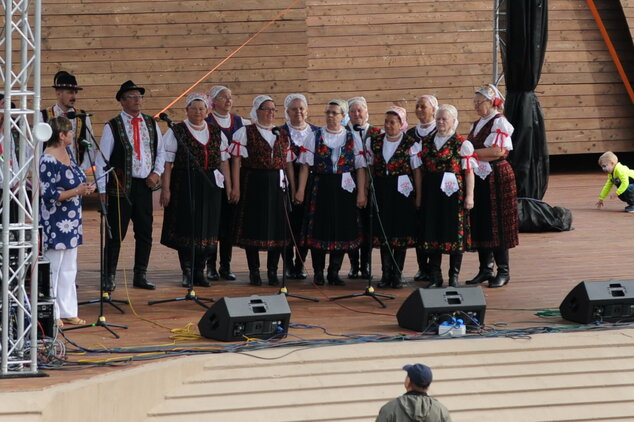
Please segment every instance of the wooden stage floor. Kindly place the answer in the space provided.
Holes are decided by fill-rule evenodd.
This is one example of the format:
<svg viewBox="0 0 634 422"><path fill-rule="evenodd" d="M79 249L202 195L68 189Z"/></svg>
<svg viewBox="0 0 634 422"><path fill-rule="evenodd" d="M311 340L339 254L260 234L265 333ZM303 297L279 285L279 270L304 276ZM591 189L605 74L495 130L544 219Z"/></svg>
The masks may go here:
<svg viewBox="0 0 634 422"><path fill-rule="evenodd" d="M557 309L565 295L579 282L585 280L634 279L634 261L632 257L634 215L623 212L624 204L616 199L607 201L605 209L597 210L594 205L604 181L604 174L595 172L552 175L545 200L552 205L563 206L572 209L574 230L561 233L521 234L519 246L511 251L511 283L503 289L483 289L487 301L486 326L492 329L517 329L570 324L558 317L538 317L535 312L544 309ZM155 221L154 241L149 277L159 287L154 292L127 288L120 270L114 299L129 299L132 306L124 306L125 314L121 314L109 305L104 308L107 322L129 326L128 330L114 329L122 338L116 339L102 327L66 332L66 337L84 348L99 350L120 347L167 345L173 343L171 330L194 324L193 330L204 312L203 308L190 301L148 306L147 301L182 296L186 290L180 287L180 270L175 252L159 244L162 211L157 211ZM319 303L290 298L291 323L323 327L331 333L355 333L395 335L401 333L414 334L398 327L395 315L401 304L414 288L423 287L427 284L413 282L412 277L416 270L414 250L409 251L406 262L407 287L400 290L386 290L397 298L386 302L388 307L384 310L368 297L332 302L329 297L364 291L366 280L352 280L344 287L316 287L309 281L289 281L290 292L320 298ZM84 215L84 244L79 251L79 300L98 298L99 250L99 219L96 210L88 209ZM248 285L246 261L243 250L235 248L232 268L239 277L235 282L217 282L210 288L197 288L198 295L216 298L278 293L277 287L253 287ZM122 370L118 367L97 367L71 371L49 370L47 378L26 378L0 381L0 391L30 390L91 377L105 372ZM332 338L319 329L301 329L291 328L289 338L317 339ZM460 281L468 280L477 272L477 254L465 254ZM132 229L121 251L120 268L131 268L133 261ZM90 322L96 321L99 308L97 304L80 306L80 316ZM73 361L122 357L126 355L92 357L73 353L68 355L68 360ZM217 341L201 339L179 341L180 343L206 345ZM380 275L379 253L375 250L373 271ZM349 270L345 262L342 275ZM132 275L127 271L128 284ZM76 349L73 345L67 344L68 349ZM445 275L447 262L443 262Z"/></svg>

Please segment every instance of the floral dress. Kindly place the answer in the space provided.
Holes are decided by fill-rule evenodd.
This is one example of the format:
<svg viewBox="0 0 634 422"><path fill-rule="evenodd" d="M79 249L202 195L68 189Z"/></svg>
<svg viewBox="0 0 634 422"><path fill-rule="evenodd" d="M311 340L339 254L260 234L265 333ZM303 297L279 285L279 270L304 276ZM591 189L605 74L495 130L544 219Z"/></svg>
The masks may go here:
<svg viewBox="0 0 634 422"><path fill-rule="evenodd" d="M76 248L81 244L83 238L81 201L79 195L60 202L58 199L62 191L71 190L86 182L86 176L73 157L71 151L67 148L71 161L70 165L65 165L49 154L43 154L40 159L40 183L41 187L40 208L40 223L43 227L43 244L45 248L59 250Z"/></svg>

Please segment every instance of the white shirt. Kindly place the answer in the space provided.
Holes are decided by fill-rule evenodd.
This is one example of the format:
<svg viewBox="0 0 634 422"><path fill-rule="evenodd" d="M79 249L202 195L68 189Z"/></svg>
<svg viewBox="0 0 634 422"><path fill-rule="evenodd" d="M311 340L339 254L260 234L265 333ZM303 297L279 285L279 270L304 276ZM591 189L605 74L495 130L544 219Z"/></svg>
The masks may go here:
<svg viewBox="0 0 634 422"><path fill-rule="evenodd" d="M382 150L382 155L385 163L388 163L398 148L403 138L403 133L401 133L399 138L396 142L391 142L386 139L384 139ZM412 169L418 168L423 164L419 154L422 150L420 142L415 142L409 149L408 153L410 160L410 165ZM374 161L374 155L371 146L371 139L366 139L366 150L368 155L368 159L372 164ZM385 136L387 138L386 133Z"/></svg>
<svg viewBox="0 0 634 422"><path fill-rule="evenodd" d="M226 129L230 128L232 124L231 114L228 114L223 116L213 111L212 110L212 115L215 120L220 127ZM240 118L242 121L243 126L245 126L252 123L247 119L245 119L241 117Z"/></svg>
<svg viewBox="0 0 634 422"><path fill-rule="evenodd" d="M163 138L165 149L165 161L173 163L175 159L175 155L179 148L178 142L171 128L164 134ZM209 130L206 122L204 122L204 127L202 130L196 129L187 118L184 122L192 136L202 145L206 145L209 141ZM222 162L230 158L230 154L228 152L228 141L224 133L221 131L220 157Z"/></svg>
<svg viewBox="0 0 634 422"><path fill-rule="evenodd" d="M514 131L513 127L503 115L494 121L490 133L484 141L485 147L498 146L509 151L513 150L513 146L511 138ZM495 117L499 113L496 111L481 119L475 125L474 135L477 135L488 122Z"/></svg>
<svg viewBox="0 0 634 422"><path fill-rule="evenodd" d="M134 151L133 126L131 122L134 117L123 111L120 114L124 123L127 137L132 147L133 152L132 167L132 177L145 179L153 172L160 176L164 171L165 149L163 139L158 123L154 122L156 134L158 139L155 162L152 168L152 162L151 149L150 145L152 141L149 136L149 132L144 119L139 124L141 143L141 157L137 157ZM96 172L99 191L103 193L105 189L109 175L102 177L106 163L105 161L110 159L114 146L114 138L110 124L105 124L100 141L100 146L103 156L99 154L96 161Z"/></svg>

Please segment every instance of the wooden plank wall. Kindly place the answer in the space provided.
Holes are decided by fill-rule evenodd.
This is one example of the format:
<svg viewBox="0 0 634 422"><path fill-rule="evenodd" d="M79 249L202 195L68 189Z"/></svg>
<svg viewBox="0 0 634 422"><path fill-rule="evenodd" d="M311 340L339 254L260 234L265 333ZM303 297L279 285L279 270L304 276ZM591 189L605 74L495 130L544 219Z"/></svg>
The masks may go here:
<svg viewBox="0 0 634 422"><path fill-rule="evenodd" d="M476 117L471 104L474 88L491 80L492 20L493 0L392 0L388 6L383 0L302 0L280 21L259 36L199 87L205 91L218 82L232 87L237 111L246 116L254 94L270 93L280 105L287 93L306 92L311 104L312 122L323 125L322 106L330 98L364 95L370 103L371 123L381 124L384 109L395 100L408 107L410 124L415 123L414 102L423 92L437 95L441 102L453 103L459 108L462 133ZM43 86L48 86L55 72L63 68L76 74L85 89L81 93L79 106L93 112L96 132L101 133L101 124L120 109L113 96L121 83L130 78L148 89L145 109L152 114L160 110L293 1L271 0L148 1L48 0L44 4L43 35ZM545 112L551 154L597 153L607 149L626 152L634 149L634 108L624 89L585 0L550 0L549 42L542 78L537 90ZM599 4L608 28L624 24L616 19L619 2L604 1ZM53 89L43 90L43 106L54 101ZM178 119L182 114L181 102L170 113Z"/></svg>

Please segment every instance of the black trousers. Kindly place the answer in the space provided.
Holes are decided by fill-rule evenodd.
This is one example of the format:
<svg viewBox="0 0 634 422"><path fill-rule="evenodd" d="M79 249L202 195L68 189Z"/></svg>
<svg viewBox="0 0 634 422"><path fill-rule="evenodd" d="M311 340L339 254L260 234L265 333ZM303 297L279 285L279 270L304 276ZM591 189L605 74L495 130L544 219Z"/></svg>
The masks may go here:
<svg viewBox="0 0 634 422"><path fill-rule="evenodd" d="M107 208L109 225L111 229L112 238L107 238L105 243L106 267L109 275L114 275L117 267L121 243L125 238L130 220L132 220L135 240L134 273L145 272L148 266L152 243L152 226L153 222L152 191L146 186L145 179L133 178L131 184L131 191L127 198L108 195Z"/></svg>

